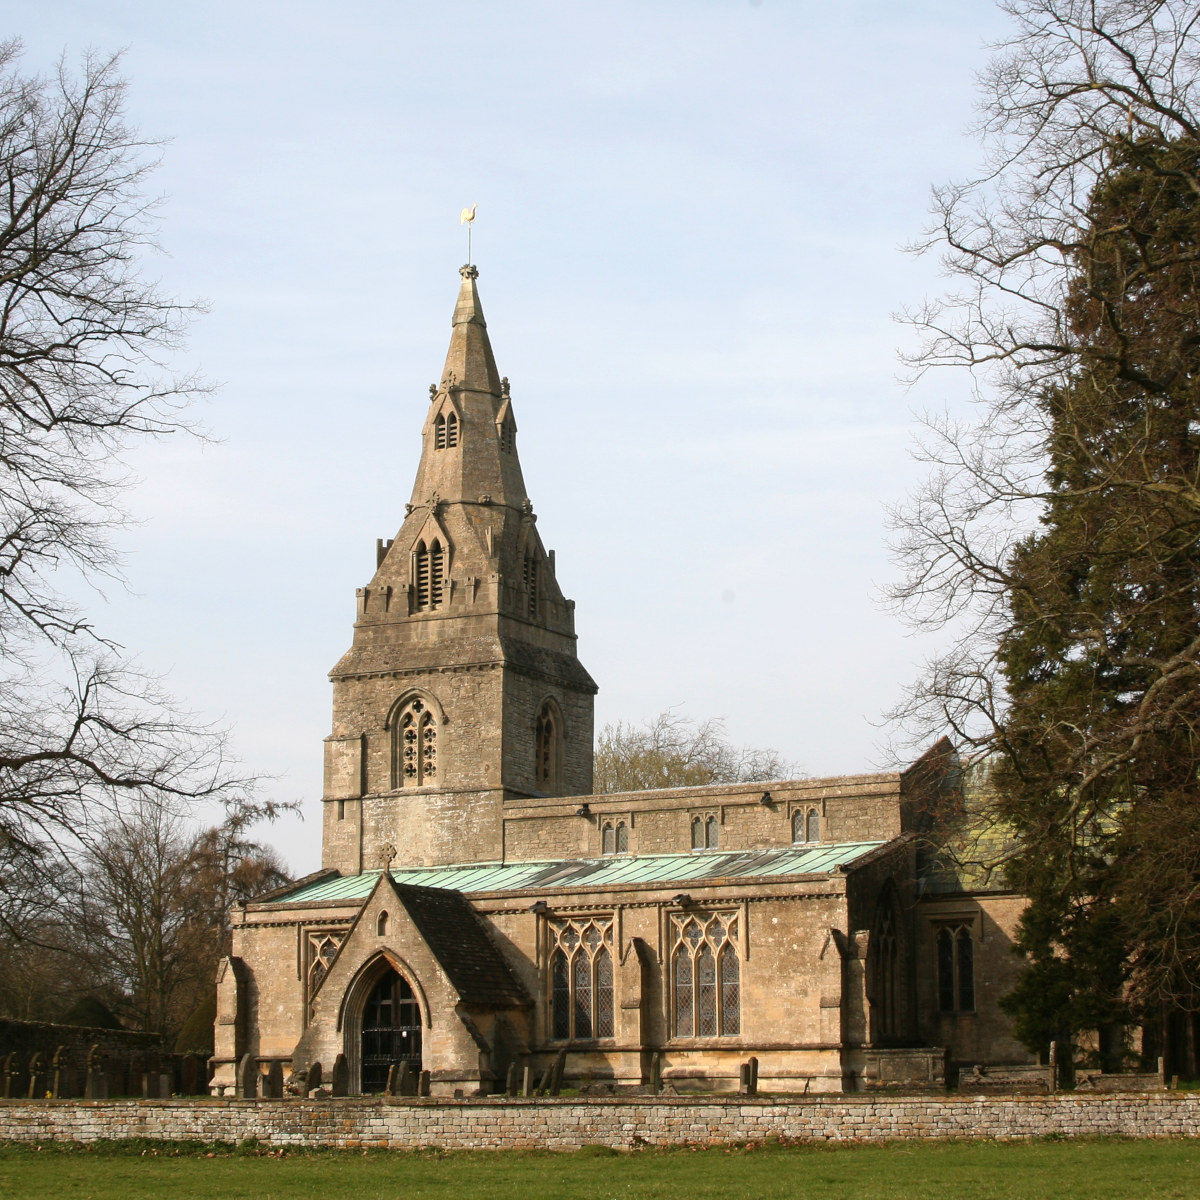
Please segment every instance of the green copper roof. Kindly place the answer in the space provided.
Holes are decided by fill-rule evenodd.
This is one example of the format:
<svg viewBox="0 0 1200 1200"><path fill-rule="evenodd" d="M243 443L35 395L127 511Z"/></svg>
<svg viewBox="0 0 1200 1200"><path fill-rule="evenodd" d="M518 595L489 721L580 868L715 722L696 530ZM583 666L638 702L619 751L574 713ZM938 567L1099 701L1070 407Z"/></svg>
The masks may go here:
<svg viewBox="0 0 1200 1200"><path fill-rule="evenodd" d="M647 856L619 855L593 859L455 865L391 870L396 883L456 890L465 893L499 892L549 888L613 888L627 885L668 884L830 873L885 843L878 841L790 847L782 849L732 853L712 851ZM367 898L381 873L374 871L356 875L316 880L270 902L291 903Z"/></svg>

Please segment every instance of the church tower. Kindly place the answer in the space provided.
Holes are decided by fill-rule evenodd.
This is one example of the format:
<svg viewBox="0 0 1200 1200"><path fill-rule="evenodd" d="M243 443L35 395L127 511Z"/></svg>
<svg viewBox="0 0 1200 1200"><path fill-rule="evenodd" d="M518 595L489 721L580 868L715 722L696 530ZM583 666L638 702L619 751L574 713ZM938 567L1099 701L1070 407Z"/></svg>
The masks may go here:
<svg viewBox="0 0 1200 1200"><path fill-rule="evenodd" d="M576 657L573 602L564 598L556 581L554 555L543 547L521 472L508 381L498 374L480 302L475 266L464 266L441 383L431 386L420 461L403 525L392 540L378 543L375 576L359 590L352 647L333 669L333 733L326 740L323 865L350 874L379 867L502 860L504 805L538 797L591 793L594 682Z"/></svg>

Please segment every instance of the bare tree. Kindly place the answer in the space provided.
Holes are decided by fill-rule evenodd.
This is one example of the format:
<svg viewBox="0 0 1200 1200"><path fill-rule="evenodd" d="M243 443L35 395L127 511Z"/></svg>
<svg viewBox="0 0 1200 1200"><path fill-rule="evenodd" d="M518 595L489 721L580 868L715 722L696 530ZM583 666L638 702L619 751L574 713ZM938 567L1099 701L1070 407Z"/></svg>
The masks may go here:
<svg viewBox="0 0 1200 1200"><path fill-rule="evenodd" d="M895 714L918 739L950 729L961 747L992 766L980 820L1000 823L1015 836L977 839L1031 900L1018 940L1032 964L1010 1005L1029 1044L1095 1027L1119 1023L1134 999L1144 1017L1163 1003L1194 1014L1200 990L1200 938L1194 902L1200 847L1194 820L1200 725L1200 633L1196 602L1200 573L1200 376L1200 8L1183 0L1008 0L1015 30L982 78L985 167L977 178L935 192L936 225L922 249L939 248L956 290L910 315L925 337L912 369L960 365L974 374L974 418L929 420L922 450L931 468L926 484L895 517L903 578L892 597L916 627L949 631L949 649L933 661Z"/></svg>
<svg viewBox="0 0 1200 1200"><path fill-rule="evenodd" d="M670 708L638 726L621 722L605 725L598 736L594 759L594 786L597 793L605 793L797 777L798 767L782 758L776 750L738 747L727 740L723 719L692 720Z"/></svg>

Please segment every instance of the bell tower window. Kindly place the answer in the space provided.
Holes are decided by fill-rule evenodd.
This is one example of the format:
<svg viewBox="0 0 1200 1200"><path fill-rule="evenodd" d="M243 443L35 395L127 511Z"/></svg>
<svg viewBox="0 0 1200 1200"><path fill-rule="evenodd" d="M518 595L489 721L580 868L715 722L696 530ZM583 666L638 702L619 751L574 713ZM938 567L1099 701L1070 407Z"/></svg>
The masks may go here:
<svg viewBox="0 0 1200 1200"><path fill-rule="evenodd" d="M449 414L439 413L434 422L435 448L440 450L458 446L459 424L457 416L452 410Z"/></svg>
<svg viewBox="0 0 1200 1200"><path fill-rule="evenodd" d="M416 610L428 610L438 607L442 603L444 591L445 550L438 538L434 538L428 546L423 540L417 543L413 556L413 572Z"/></svg>
<svg viewBox="0 0 1200 1200"><path fill-rule="evenodd" d="M414 697L401 710L393 727L393 777L392 784L394 788L428 786L436 782L438 773L438 730L434 715L421 697Z"/></svg>
<svg viewBox="0 0 1200 1200"><path fill-rule="evenodd" d="M549 699L542 704L537 717L535 731L535 781L539 790L553 794L559 786L561 751L561 718L554 704Z"/></svg>
<svg viewBox="0 0 1200 1200"><path fill-rule="evenodd" d="M540 564L538 558L534 554L526 553L523 562L522 578L525 598L526 615L532 619L537 619L539 604L539 582Z"/></svg>

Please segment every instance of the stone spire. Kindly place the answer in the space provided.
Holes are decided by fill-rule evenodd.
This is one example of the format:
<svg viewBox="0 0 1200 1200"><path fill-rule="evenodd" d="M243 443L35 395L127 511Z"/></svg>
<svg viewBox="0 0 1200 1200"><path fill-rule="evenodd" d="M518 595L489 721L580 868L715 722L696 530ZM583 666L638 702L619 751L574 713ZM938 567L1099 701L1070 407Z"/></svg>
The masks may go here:
<svg viewBox="0 0 1200 1200"><path fill-rule="evenodd" d="M453 317L451 340L442 374L441 388L457 385L460 389L486 392L499 397L501 390L501 384L489 338L476 284L478 269L472 265L466 265L459 269L462 281Z"/></svg>

